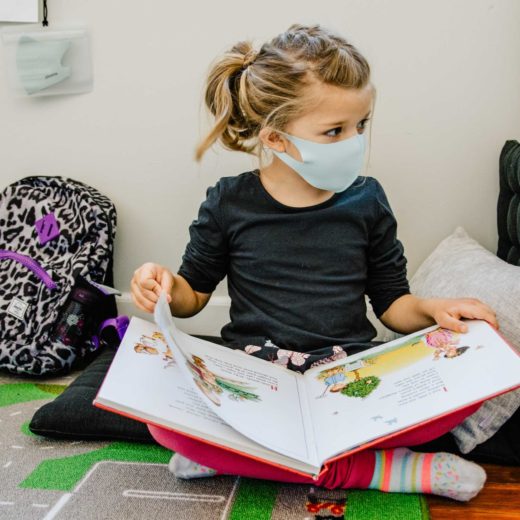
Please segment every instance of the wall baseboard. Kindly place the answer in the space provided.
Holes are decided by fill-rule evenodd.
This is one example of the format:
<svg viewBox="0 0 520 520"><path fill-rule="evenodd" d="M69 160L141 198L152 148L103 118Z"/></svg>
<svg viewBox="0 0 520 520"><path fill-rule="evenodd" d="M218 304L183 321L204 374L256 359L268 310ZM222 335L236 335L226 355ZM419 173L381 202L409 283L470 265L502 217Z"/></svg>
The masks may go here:
<svg viewBox="0 0 520 520"><path fill-rule="evenodd" d="M190 318L174 318L174 322L180 329L189 334L220 336L220 330L225 324L229 322L229 316L230 298L227 296L212 296L207 304L201 312ZM153 315L142 311L135 306L129 292L125 292L120 296L116 296L116 301L118 309L118 314L125 314L129 316L137 316L149 321L153 321ZM374 340L383 341L389 341L398 337L395 333L384 326L376 317L367 298L367 316L376 329L378 333Z"/></svg>
<svg viewBox="0 0 520 520"><path fill-rule="evenodd" d="M230 298L226 296L213 296L203 310L196 315L190 318L174 318L175 324L183 331L189 334L220 336L220 330L225 324L229 322L229 316ZM130 316L137 316L149 321L154 321L152 313L147 313L137 308L133 301L129 292L125 292L120 296L116 296L116 301L118 310L118 314L124 314Z"/></svg>

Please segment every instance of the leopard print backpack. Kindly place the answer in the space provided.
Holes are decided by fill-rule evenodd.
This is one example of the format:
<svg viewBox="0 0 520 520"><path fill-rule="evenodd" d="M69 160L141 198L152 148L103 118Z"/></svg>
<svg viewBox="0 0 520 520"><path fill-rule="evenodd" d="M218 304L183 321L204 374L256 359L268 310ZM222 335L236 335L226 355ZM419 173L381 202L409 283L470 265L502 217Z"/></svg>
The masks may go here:
<svg viewBox="0 0 520 520"><path fill-rule="evenodd" d="M57 176L29 176L8 185L0 195L0 369L13 373L35 376L66 373L80 361L88 358L99 346L98 327L105 320L114 319L117 313L113 286L113 246L116 228L116 210L111 200L92 187L73 179Z"/></svg>

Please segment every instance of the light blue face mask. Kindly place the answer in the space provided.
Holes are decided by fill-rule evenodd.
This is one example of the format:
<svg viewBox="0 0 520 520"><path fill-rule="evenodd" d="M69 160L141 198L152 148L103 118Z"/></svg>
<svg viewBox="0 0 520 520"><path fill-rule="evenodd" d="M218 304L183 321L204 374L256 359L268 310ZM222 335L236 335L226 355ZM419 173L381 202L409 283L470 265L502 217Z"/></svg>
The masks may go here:
<svg viewBox="0 0 520 520"><path fill-rule="evenodd" d="M63 81L71 75L71 67L63 66L61 62L64 55L71 45L71 40L45 41L39 41L24 35L19 40L17 52L17 66L19 78L27 94L31 95Z"/></svg>
<svg viewBox="0 0 520 520"><path fill-rule="evenodd" d="M357 134L349 138L333 143L318 143L304 139L279 131L295 145L299 151L303 162L297 161L286 152L281 153L273 150L273 153L294 170L310 184L316 188L338 192L343 191L351 185L360 174L363 165L366 146L366 139L365 134Z"/></svg>

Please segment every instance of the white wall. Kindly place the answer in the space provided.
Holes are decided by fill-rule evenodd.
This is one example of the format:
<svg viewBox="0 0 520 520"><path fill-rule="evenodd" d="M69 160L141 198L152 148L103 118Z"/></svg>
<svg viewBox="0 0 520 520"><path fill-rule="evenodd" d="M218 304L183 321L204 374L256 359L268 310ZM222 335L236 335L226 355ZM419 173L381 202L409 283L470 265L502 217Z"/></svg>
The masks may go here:
<svg viewBox="0 0 520 520"><path fill-rule="evenodd" d="M378 178L384 186L399 223L398 234L406 249L409 279L439 241L461 225L488 250L497 251L496 206L498 191L498 157L505 140L520 138L520 30L520 3L516 0L393 0L343 0L246 3L242 0L211 2L196 0L191 2L107 0L103 2L54 0L49 3L50 28L61 23L86 23L90 27L94 65L94 91L88 94L49 98L21 99L11 96L0 60L0 176L1 186L30 174L63 175L87 182L109 196L117 205L119 221L116 243L115 272L116 287L127 292L133 271L145 261L155 261L177 269L188 238L188 228L208 187L221 176L237 174L257 165L248 155L214 149L197 165L193 158L194 147L208 125L202 106L203 82L211 60L240 39L253 38L257 47L295 22L318 23L339 31L361 50L370 62L378 95L373 121L370 161L366 173ZM216 333L227 316L225 279L215 291L212 301L225 306L205 308L192 329Z"/></svg>

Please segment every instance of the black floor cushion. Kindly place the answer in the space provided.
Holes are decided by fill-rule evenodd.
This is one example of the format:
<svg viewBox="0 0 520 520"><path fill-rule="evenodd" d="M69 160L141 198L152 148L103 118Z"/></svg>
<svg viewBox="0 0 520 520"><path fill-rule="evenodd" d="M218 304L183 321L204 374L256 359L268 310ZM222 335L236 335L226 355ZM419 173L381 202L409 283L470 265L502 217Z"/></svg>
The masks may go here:
<svg viewBox="0 0 520 520"><path fill-rule="evenodd" d="M30 431L39 435L56 438L99 440L121 440L135 442L156 443L144 423L95 407L92 403L103 381L117 350L117 347L109 346L88 366L84 370L55 400L39 408L34 415L29 425ZM222 344L220 337L193 335L215 343Z"/></svg>

